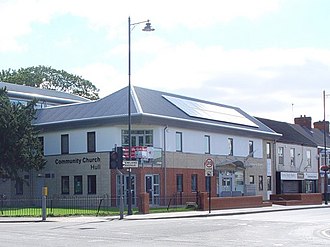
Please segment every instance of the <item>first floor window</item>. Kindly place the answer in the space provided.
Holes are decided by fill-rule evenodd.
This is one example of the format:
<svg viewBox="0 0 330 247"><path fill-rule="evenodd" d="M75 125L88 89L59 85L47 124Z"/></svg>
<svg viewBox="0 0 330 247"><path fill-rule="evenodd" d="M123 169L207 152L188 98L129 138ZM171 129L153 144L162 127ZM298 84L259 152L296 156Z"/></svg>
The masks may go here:
<svg viewBox="0 0 330 247"><path fill-rule="evenodd" d="M177 192L183 192L183 174L177 174L176 179L177 188Z"/></svg>
<svg viewBox="0 0 330 247"><path fill-rule="evenodd" d="M176 151L178 152L182 152L182 132L176 132Z"/></svg>
<svg viewBox="0 0 330 247"><path fill-rule="evenodd" d="M88 194L96 194L96 175L89 175L87 176L88 188Z"/></svg>
<svg viewBox="0 0 330 247"><path fill-rule="evenodd" d="M69 152L69 135L67 134L63 134L65 135L61 135L61 154L68 154Z"/></svg>
<svg viewBox="0 0 330 247"><path fill-rule="evenodd" d="M307 150L306 152L306 156L307 166L310 167L311 167L311 150Z"/></svg>
<svg viewBox="0 0 330 247"><path fill-rule="evenodd" d="M82 176L74 176L74 194L82 194L83 192Z"/></svg>
<svg viewBox="0 0 330 247"><path fill-rule="evenodd" d="M69 176L62 176L61 179L61 193L64 194L69 194Z"/></svg>
<svg viewBox="0 0 330 247"><path fill-rule="evenodd" d="M254 149L253 141L250 140L249 143L249 156L253 157Z"/></svg>
<svg viewBox="0 0 330 247"><path fill-rule="evenodd" d="M197 192L198 189L197 184L197 174L192 174L191 177L191 191L193 192Z"/></svg>
<svg viewBox="0 0 330 247"><path fill-rule="evenodd" d="M295 166L295 150L296 149L292 148L290 150L290 162L291 166Z"/></svg>
<svg viewBox="0 0 330 247"><path fill-rule="evenodd" d="M88 132L87 135L87 152L96 152L96 145L95 132Z"/></svg>
<svg viewBox="0 0 330 247"><path fill-rule="evenodd" d="M250 175L249 180L250 185L251 184L255 184L255 182L254 175Z"/></svg>
<svg viewBox="0 0 330 247"><path fill-rule="evenodd" d="M204 138L204 146L205 152L206 154L210 154L210 137L209 135L205 135Z"/></svg>
<svg viewBox="0 0 330 247"><path fill-rule="evenodd" d="M284 165L284 147L278 147L278 163L282 165Z"/></svg>
<svg viewBox="0 0 330 247"><path fill-rule="evenodd" d="M228 155L233 156L233 138L228 138Z"/></svg>
<svg viewBox="0 0 330 247"><path fill-rule="evenodd" d="M271 157L271 144L272 143L268 142L266 144L266 151L267 159L270 159Z"/></svg>

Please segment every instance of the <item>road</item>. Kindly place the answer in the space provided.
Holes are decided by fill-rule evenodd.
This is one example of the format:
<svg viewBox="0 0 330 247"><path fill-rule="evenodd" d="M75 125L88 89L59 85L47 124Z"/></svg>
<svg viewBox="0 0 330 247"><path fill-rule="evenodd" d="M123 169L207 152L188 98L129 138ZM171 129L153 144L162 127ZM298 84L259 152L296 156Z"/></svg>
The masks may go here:
<svg viewBox="0 0 330 247"><path fill-rule="evenodd" d="M81 217L56 219L48 218L47 222L12 222L0 223L0 246L12 247L17 246L37 247L42 246L77 246L81 247L88 246L182 246L280 246L330 246L330 225L329 208L318 208L290 211L272 212L227 216L220 216L179 219L137 220L121 220L102 217Z"/></svg>

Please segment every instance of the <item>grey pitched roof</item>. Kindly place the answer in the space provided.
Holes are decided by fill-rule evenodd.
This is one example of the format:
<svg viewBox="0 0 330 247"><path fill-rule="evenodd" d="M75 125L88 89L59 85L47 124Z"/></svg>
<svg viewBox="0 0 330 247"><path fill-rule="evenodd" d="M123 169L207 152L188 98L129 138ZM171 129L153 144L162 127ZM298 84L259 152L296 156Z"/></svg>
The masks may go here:
<svg viewBox="0 0 330 247"><path fill-rule="evenodd" d="M294 124L293 126L297 131L305 136L318 146L320 147L324 147L324 131L319 129L315 128L310 129L299 125L298 124ZM330 147L330 138L329 133L326 133L325 138L326 136L326 146L329 147Z"/></svg>
<svg viewBox="0 0 330 247"><path fill-rule="evenodd" d="M73 103L88 102L89 100L80 96L67 93L53 90L50 90L33 87L22 85L10 83L0 82L0 88L6 88L8 93L8 97L13 97L25 99L31 99L36 98L39 100L50 102L59 103L59 104L66 103Z"/></svg>
<svg viewBox="0 0 330 247"><path fill-rule="evenodd" d="M294 124L267 119L257 117L258 120L262 122L270 128L279 133L283 135L278 139L278 142L281 142L291 144L295 144L309 146L316 147L317 145L303 134L296 130L296 128Z"/></svg>
<svg viewBox="0 0 330 247"><path fill-rule="evenodd" d="M228 131L250 133L250 135L263 135L273 139L278 137L279 135L265 125L243 111L239 108L196 99L174 94L167 93L139 87L132 87L131 108L132 124L137 123L144 124L171 125L186 128L192 128L218 131L225 128ZM128 112L128 88L126 87L106 97L96 101L65 106L52 107L38 110L37 114L37 118L34 124L40 127L46 128L53 127L66 127L76 125L98 125L108 123L126 124ZM230 109L234 109L255 124L255 126L248 126L235 123L218 121L204 118L197 118L189 115L163 97L165 95L175 97L182 99L187 99L192 101L210 104Z"/></svg>

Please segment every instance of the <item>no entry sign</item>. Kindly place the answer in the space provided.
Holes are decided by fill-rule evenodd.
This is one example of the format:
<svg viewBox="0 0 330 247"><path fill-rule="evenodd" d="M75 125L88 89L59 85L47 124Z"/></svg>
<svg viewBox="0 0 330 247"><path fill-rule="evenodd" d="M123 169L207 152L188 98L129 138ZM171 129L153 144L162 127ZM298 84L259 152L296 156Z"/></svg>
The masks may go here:
<svg viewBox="0 0 330 247"><path fill-rule="evenodd" d="M213 159L209 158L204 161L205 176L213 176L214 164L214 163Z"/></svg>

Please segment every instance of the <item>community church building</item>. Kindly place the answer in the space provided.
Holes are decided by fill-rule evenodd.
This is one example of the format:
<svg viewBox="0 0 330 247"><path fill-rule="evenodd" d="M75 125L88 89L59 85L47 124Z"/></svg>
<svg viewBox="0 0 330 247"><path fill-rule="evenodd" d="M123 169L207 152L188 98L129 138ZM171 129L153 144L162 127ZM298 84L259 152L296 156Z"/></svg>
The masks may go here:
<svg viewBox="0 0 330 247"><path fill-rule="evenodd" d="M133 206L140 192L149 192L150 205L160 205L164 199L193 197L199 191L208 191L208 182L204 170L204 164L207 159L214 161L214 175L211 179L212 196L251 195L261 195L267 200L267 192L271 191L271 164L267 164L266 149L267 141L276 139L280 136L265 125L238 108L138 87L131 87L131 142L132 148L131 159L138 161L138 168L133 168L131 174ZM41 132L47 164L43 172L43 183L48 186L49 196L83 195L105 195L111 198L118 198L120 189L120 177L117 171L109 169L109 153L117 147L128 147L128 88L124 88L104 98L91 102L53 107L39 110L34 124ZM129 181L126 169L121 169L124 176L124 191L127 191Z"/></svg>
<svg viewBox="0 0 330 247"><path fill-rule="evenodd" d="M110 152L117 147L124 147L124 157L128 158L127 148L129 144L128 125L128 89L127 87L99 100L51 107L38 110L36 119L33 124L40 130L40 138L43 143L45 157L47 161L46 167L41 172L28 175L29 186L23 189L22 196L40 196L42 186L48 186L48 197L64 198L70 196L82 197L91 196L100 196L111 198L111 206L118 206L122 181L124 185L124 201L127 202L127 191L130 177L133 207L138 203L137 199L140 193L149 193L149 205L165 205L174 198L183 202L189 198L195 198L197 193L208 191L210 183L212 196L224 197L229 196L260 195L266 200L272 192L275 181L272 161L268 153L268 146L282 136L239 108L174 94L137 87L131 88L131 159L138 161L138 167L132 168L130 176L126 168L119 170L109 169ZM205 161L211 161L214 167L213 176L205 176Z"/></svg>

